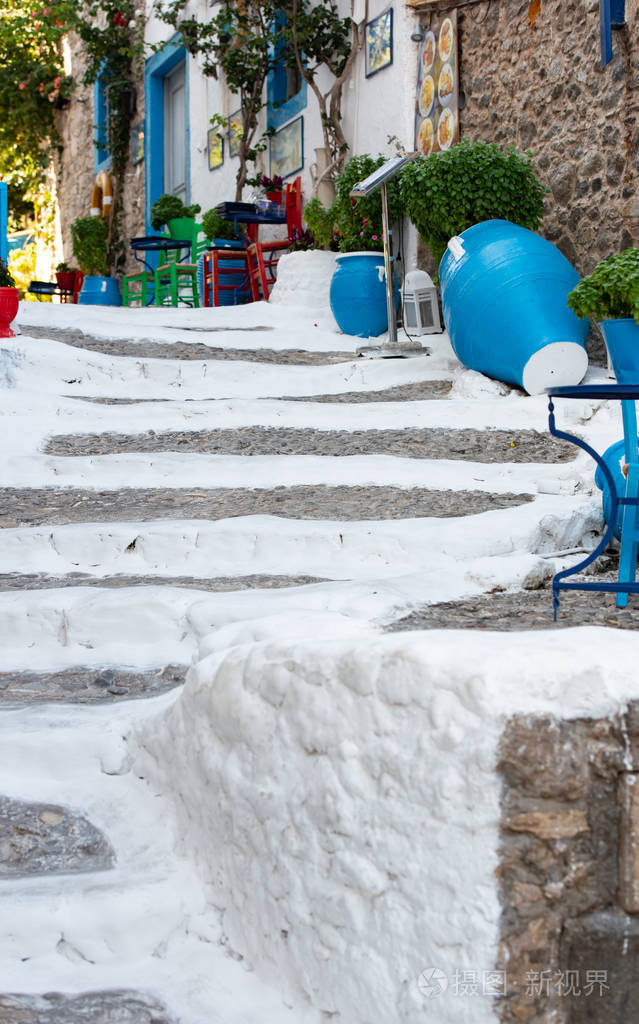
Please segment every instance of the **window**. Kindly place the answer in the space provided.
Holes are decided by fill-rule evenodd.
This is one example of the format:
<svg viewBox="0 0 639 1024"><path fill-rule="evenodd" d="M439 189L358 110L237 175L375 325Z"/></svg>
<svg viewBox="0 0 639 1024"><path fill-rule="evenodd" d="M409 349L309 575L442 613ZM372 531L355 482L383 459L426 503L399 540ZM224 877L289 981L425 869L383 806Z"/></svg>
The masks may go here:
<svg viewBox="0 0 639 1024"><path fill-rule="evenodd" d="M94 132L94 168L96 172L110 168L111 160L108 143L108 126L109 116L108 85L105 77L101 76L96 80L94 87L94 115L95 119Z"/></svg>
<svg viewBox="0 0 639 1024"><path fill-rule="evenodd" d="M278 128L298 114L306 106L307 98L307 87L296 66L288 66L285 44L280 44L275 67L269 74L267 82L268 114L268 126L274 128ZM284 25L286 21L286 15L281 13L278 19L280 25Z"/></svg>

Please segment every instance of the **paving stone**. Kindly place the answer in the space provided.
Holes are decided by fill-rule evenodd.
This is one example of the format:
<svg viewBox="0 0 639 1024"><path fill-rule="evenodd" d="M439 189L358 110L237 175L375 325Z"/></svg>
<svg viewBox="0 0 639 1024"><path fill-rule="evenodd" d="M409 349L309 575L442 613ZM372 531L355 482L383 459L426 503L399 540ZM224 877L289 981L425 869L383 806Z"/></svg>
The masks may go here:
<svg viewBox="0 0 639 1024"><path fill-rule="evenodd" d="M44 574L0 574L0 591L12 591L35 590L87 586L116 588L142 586L167 586L201 590L209 592L223 592L253 589L276 589L324 582L324 578L300 575L296 576L281 576L255 575L236 577L195 578L189 577L115 575L102 577L79 572L75 572L62 576L52 576Z"/></svg>
<svg viewBox="0 0 639 1024"><path fill-rule="evenodd" d="M38 995L9 994L0 996L0 1024L178 1024L175 1018L169 1014L164 1005L149 994L121 989L106 991L95 991L70 995L54 992Z"/></svg>
<svg viewBox="0 0 639 1024"><path fill-rule="evenodd" d="M303 350L241 349L214 347L201 343L161 342L150 339L127 341L116 339L97 338L78 330L64 330L24 326L24 333L35 338L46 338L87 350L120 357L147 358L165 358L187 360L225 360L290 365L322 365L350 361L357 357L351 352L311 352ZM205 333L243 330L248 333L273 330L267 327L247 328L195 328L183 327L177 328L167 325L163 329L187 330Z"/></svg>
<svg viewBox="0 0 639 1024"><path fill-rule="evenodd" d="M58 435L49 440L44 450L48 454L60 456L95 456L127 452L146 453L188 451L194 453L245 455L301 455L350 456L362 454L384 454L407 458L460 460L483 463L551 463L572 461L578 452L575 446L552 438L548 433L529 430L419 429L337 430L249 427L232 429L157 432L153 431L132 435L117 433Z"/></svg>
<svg viewBox="0 0 639 1024"><path fill-rule="evenodd" d="M70 703L87 704L115 702L119 700L159 695L183 684L188 667L169 665L161 670L131 671L108 667L102 669L81 667L51 672L0 672L0 707L20 707L43 703Z"/></svg>
<svg viewBox="0 0 639 1024"><path fill-rule="evenodd" d="M439 491L422 488L325 486L319 485L255 490L222 488L202 490L168 489L121 489L117 491L89 491L70 489L0 489L0 528L49 524L54 525L83 522L148 521L167 519L215 520L257 514L267 514L303 520L335 520L352 521L400 519L404 518L464 516L522 504L532 500L532 495L510 493L498 494L476 491Z"/></svg>
<svg viewBox="0 0 639 1024"><path fill-rule="evenodd" d="M115 861L114 851L105 836L82 815L76 814L67 807L21 801L0 795L0 878L63 873L102 871L111 868Z"/></svg>

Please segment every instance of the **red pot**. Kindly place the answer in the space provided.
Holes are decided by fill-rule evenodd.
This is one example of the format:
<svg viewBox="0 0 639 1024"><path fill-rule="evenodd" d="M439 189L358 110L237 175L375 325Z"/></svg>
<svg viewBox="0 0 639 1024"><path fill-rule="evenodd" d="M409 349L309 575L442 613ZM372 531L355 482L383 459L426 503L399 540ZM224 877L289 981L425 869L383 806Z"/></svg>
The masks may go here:
<svg viewBox="0 0 639 1024"><path fill-rule="evenodd" d="M282 189L278 190L268 191L266 194L266 198L270 201L280 204L282 203Z"/></svg>
<svg viewBox="0 0 639 1024"><path fill-rule="evenodd" d="M67 291L74 291L74 286L76 271L58 271L56 274L57 283L60 288Z"/></svg>
<svg viewBox="0 0 639 1024"><path fill-rule="evenodd" d="M11 337L16 336L10 326L11 322L15 319L19 308L19 292L17 288L13 287L0 287L0 337Z"/></svg>

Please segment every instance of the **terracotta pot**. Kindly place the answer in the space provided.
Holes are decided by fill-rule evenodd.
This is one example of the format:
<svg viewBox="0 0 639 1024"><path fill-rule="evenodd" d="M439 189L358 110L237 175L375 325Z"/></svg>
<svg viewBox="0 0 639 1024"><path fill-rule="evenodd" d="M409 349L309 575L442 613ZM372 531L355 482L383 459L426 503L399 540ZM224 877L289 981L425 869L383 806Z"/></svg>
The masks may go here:
<svg viewBox="0 0 639 1024"><path fill-rule="evenodd" d="M266 192L266 197L269 201L274 202L278 204L282 204L282 189L278 190L274 190Z"/></svg>
<svg viewBox="0 0 639 1024"><path fill-rule="evenodd" d="M0 287L0 337L12 337L16 336L10 326L11 322L15 319L19 308L19 292L17 288L13 287Z"/></svg>

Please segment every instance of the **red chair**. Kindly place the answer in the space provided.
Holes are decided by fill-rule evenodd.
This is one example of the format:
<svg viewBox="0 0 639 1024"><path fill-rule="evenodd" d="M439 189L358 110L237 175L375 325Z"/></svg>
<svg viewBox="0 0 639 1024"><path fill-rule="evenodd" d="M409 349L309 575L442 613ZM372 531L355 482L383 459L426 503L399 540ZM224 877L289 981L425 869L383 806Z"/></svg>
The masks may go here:
<svg viewBox="0 0 639 1024"><path fill-rule="evenodd" d="M250 283L253 300L256 301L262 298L267 301L276 278L277 264L282 251L288 249L297 236L302 233L302 204L301 177L297 177L293 183L287 183L285 191L285 205L287 232L287 238L272 241L246 240L246 249Z"/></svg>
<svg viewBox="0 0 639 1024"><path fill-rule="evenodd" d="M203 303L205 307L213 306L218 307L221 303L221 292L230 291L234 293L230 304L235 304L241 292L250 287L252 300L255 296L248 270L248 255L245 248L223 247L210 247L204 255L203 262ZM247 229L247 234L253 242L257 234L257 225L250 225ZM238 283L238 270L245 275L242 283ZM238 267L238 263L242 263L242 267Z"/></svg>

